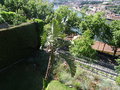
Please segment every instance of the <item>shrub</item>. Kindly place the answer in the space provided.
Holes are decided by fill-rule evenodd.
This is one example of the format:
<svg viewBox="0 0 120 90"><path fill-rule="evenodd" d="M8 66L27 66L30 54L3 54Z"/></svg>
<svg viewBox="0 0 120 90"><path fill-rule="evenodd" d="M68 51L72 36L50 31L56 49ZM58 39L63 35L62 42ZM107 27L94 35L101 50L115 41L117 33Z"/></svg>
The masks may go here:
<svg viewBox="0 0 120 90"><path fill-rule="evenodd" d="M120 73L120 59L116 59L116 60L118 64L118 66L115 66L115 68L116 72Z"/></svg>
<svg viewBox="0 0 120 90"><path fill-rule="evenodd" d="M5 8L6 6L7 11L11 11L21 14L21 10L22 12L22 14L26 16L28 19L37 18L44 20L45 20L48 15L52 15L50 14L53 13L53 5L43 0L5 0L4 3Z"/></svg>
<svg viewBox="0 0 120 90"><path fill-rule="evenodd" d="M116 77L116 82L119 86L120 84L120 76Z"/></svg>
<svg viewBox="0 0 120 90"><path fill-rule="evenodd" d="M0 15L0 24L1 24L5 22L4 18Z"/></svg>
<svg viewBox="0 0 120 90"><path fill-rule="evenodd" d="M91 48L93 47L91 47L93 43L93 40L91 39L92 33L90 30L88 30L84 32L83 35L73 41L73 43L70 47L70 51L74 56L81 57L85 57L83 56L87 57L94 58L96 57L96 51Z"/></svg>
<svg viewBox="0 0 120 90"><path fill-rule="evenodd" d="M0 13L1 17L4 21L5 22L6 22L11 25L17 25L23 23L21 22L26 22L26 17L25 16L21 16L21 15L14 13L16 12L11 12L1 11ZM3 21L0 22L1 23L3 23Z"/></svg>
<svg viewBox="0 0 120 90"><path fill-rule="evenodd" d="M71 77L70 75L70 71L66 69L69 69L68 66L67 66L63 63L61 62L57 64L54 69L55 69L54 71L55 77L54 79L61 81L63 83L68 86L71 86L77 89L78 90L100 90L98 89L105 90L119 90L120 87L114 82L112 80L105 78L102 77L98 75L91 73L90 73L85 70L84 70L81 68L80 67L78 63L76 64L77 68L76 69L76 73L74 77Z"/></svg>

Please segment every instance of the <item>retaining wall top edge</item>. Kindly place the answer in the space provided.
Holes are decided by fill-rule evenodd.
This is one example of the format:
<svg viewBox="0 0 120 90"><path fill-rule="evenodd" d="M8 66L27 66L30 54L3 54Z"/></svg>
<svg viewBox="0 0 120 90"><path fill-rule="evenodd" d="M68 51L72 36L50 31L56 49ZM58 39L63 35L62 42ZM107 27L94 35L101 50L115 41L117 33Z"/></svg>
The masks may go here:
<svg viewBox="0 0 120 90"><path fill-rule="evenodd" d="M23 23L19 25L14 26L6 28L0 29L0 31L4 31L9 30L20 27L32 24L35 22L26 22L28 23Z"/></svg>

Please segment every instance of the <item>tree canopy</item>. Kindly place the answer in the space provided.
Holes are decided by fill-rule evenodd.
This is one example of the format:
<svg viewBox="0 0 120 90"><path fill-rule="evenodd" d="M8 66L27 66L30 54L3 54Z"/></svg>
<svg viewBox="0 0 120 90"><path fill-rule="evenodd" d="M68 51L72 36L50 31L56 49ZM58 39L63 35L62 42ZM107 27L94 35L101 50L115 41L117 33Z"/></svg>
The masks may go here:
<svg viewBox="0 0 120 90"><path fill-rule="evenodd" d="M112 47L114 51L114 56L116 54L117 50L120 46L120 21L118 20L114 21L112 21L110 25L110 31L112 32L112 36L110 40L108 40L108 44L114 46Z"/></svg>
<svg viewBox="0 0 120 90"><path fill-rule="evenodd" d="M92 31L93 33L93 39L97 38L99 40L105 42L107 42L107 40L110 36L111 33L109 27L106 23L106 19L104 18L102 13L96 13L95 15L85 16L84 20L80 23L79 27L81 30L83 32L88 29Z"/></svg>
<svg viewBox="0 0 120 90"><path fill-rule="evenodd" d="M83 34L83 35L78 38L74 40L73 39L73 43L70 47L70 52L75 56L79 57L83 57L86 56L84 57L95 58L96 56L96 51L92 49L93 42L95 42L91 39L92 35L92 32L90 30L86 30Z"/></svg>
<svg viewBox="0 0 120 90"><path fill-rule="evenodd" d="M38 0L5 0L3 6L5 6L4 10L7 11L11 11L16 12L22 15L27 17L29 19L34 18L38 18L43 20L47 19L45 18L52 13L53 13L53 5L47 2L48 1Z"/></svg>

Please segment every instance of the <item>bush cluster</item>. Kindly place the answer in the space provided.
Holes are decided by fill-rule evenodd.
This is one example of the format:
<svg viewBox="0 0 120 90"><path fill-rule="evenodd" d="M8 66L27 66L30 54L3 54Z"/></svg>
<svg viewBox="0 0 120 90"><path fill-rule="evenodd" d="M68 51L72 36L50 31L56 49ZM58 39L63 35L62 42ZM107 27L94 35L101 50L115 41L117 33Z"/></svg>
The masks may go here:
<svg viewBox="0 0 120 90"><path fill-rule="evenodd" d="M26 22L26 17L24 16L22 16L14 12L9 12L4 11L0 12L0 24L7 22L9 25L16 25L20 24L24 22Z"/></svg>

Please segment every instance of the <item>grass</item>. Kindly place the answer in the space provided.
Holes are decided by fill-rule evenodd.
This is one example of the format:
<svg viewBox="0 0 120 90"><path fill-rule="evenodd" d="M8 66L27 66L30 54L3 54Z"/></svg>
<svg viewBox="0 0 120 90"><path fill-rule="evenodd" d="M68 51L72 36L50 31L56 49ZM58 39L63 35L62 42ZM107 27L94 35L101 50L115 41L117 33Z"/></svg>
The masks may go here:
<svg viewBox="0 0 120 90"><path fill-rule="evenodd" d="M5 71L0 73L0 90L41 90L42 86L42 80L43 82L42 78L44 77L44 71L46 67L42 65L47 65L47 62L44 61L46 61L45 58L43 60L44 55L45 57L44 52L40 52L38 56L36 57L32 57L25 60L25 61L15 65L11 68L10 68ZM40 65L38 69L36 71L34 64L35 63L39 65Z"/></svg>
<svg viewBox="0 0 120 90"><path fill-rule="evenodd" d="M46 89L47 90L77 90L75 88L71 88L67 86L66 86L58 81L54 80L52 81L51 81Z"/></svg>
<svg viewBox="0 0 120 90"><path fill-rule="evenodd" d="M76 73L74 77L71 77L71 75L68 69L69 69L67 65L65 64L63 63L65 62L60 62L55 66L54 70L54 74L55 78L53 79L57 80L56 79L61 82L68 86L70 86L76 88L78 90L120 90L120 87L113 81L107 78L105 78L101 76L98 75L86 70L82 69L79 65L79 64L75 66L77 66Z"/></svg>

